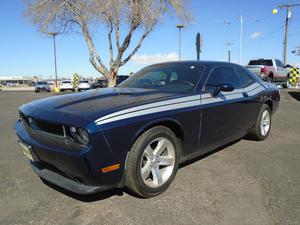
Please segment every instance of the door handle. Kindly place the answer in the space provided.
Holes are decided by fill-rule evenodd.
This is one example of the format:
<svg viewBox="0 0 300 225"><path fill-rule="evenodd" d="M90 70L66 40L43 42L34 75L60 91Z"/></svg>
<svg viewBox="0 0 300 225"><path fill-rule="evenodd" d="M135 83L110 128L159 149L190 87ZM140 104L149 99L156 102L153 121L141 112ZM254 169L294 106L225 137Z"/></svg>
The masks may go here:
<svg viewBox="0 0 300 225"><path fill-rule="evenodd" d="M242 93L244 97L248 97L249 96L247 92L244 92Z"/></svg>

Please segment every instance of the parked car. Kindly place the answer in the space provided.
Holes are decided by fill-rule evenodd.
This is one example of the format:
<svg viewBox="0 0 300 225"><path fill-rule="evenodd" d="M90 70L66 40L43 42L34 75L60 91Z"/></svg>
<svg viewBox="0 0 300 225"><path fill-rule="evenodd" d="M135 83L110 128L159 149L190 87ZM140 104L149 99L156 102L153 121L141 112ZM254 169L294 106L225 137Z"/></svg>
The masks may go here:
<svg viewBox="0 0 300 225"><path fill-rule="evenodd" d="M6 87L17 87L17 84L15 83L8 82L7 84L6 82Z"/></svg>
<svg viewBox="0 0 300 225"><path fill-rule="evenodd" d="M37 81L34 89L36 93L43 91L45 91L50 92L51 90L50 85L45 81L38 81L38 83Z"/></svg>
<svg viewBox="0 0 300 225"><path fill-rule="evenodd" d="M247 66L245 67L247 68L264 80L270 82L279 83L277 84L282 84L284 88L288 87L288 81L289 71L280 60L276 59L259 59L255 60L250 60Z"/></svg>
<svg viewBox="0 0 300 225"><path fill-rule="evenodd" d="M108 84L107 80L98 80L98 81L92 84L91 87L93 89L100 88L104 88L108 86ZM128 75L118 75L116 81L116 86L118 85L129 77Z"/></svg>
<svg viewBox="0 0 300 225"><path fill-rule="evenodd" d="M108 87L107 86L107 80L98 80L91 85L91 89L102 88Z"/></svg>
<svg viewBox="0 0 300 225"><path fill-rule="evenodd" d="M256 140L261 141L267 138L271 128L272 116L277 109L280 97L279 91L276 85L264 82L246 69L238 65L224 62L186 61L150 65L129 78L117 87L59 96L37 100L19 107L20 118L15 125L15 131L24 154L29 158L32 168L41 178L73 192L81 194L88 194L113 188L125 186L138 195L144 197L152 197L160 194L167 189L175 177L179 164L212 151L219 147L249 135Z"/></svg>
<svg viewBox="0 0 300 225"><path fill-rule="evenodd" d="M119 75L117 76L116 85L118 85L130 77L127 75Z"/></svg>
<svg viewBox="0 0 300 225"><path fill-rule="evenodd" d="M60 92L64 92L68 90L70 91L74 91L74 87L71 80L63 80L62 82L61 80L60 91Z"/></svg>
<svg viewBox="0 0 300 225"><path fill-rule="evenodd" d="M91 86L88 80L81 80L80 82L79 80L78 91L88 90L92 87Z"/></svg>

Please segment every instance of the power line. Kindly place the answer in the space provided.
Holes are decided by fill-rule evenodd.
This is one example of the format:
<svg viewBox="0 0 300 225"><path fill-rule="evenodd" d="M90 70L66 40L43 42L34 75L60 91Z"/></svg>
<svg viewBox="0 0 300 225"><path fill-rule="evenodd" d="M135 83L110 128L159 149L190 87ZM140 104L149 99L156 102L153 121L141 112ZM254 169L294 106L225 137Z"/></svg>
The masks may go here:
<svg viewBox="0 0 300 225"><path fill-rule="evenodd" d="M283 25L281 26L275 30L263 37L251 43L244 48L246 49L254 45L255 44L264 40L276 33L282 30L285 26L286 25Z"/></svg>

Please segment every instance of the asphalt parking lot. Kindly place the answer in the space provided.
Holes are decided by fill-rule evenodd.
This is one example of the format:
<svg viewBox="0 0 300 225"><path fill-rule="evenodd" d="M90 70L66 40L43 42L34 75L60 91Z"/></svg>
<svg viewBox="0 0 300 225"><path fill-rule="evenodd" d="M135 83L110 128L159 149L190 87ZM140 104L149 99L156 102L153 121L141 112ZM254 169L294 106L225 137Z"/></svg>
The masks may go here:
<svg viewBox="0 0 300 225"><path fill-rule="evenodd" d="M234 225L300 225L300 94L291 90L282 90L280 107L273 118L273 126L269 138L263 142L257 142L246 140L242 140L219 151L183 166L178 172L177 176L169 189L160 196L150 199L140 199L132 196L122 190L114 190L91 196L83 197L67 193L45 184L34 174L25 158L18 147L12 126L18 117L18 106L35 99L52 95L50 94L36 94L32 92L0 92L0 149L1 153L0 162L0 224L6 225L13 224L65 224L95 225L102 224L169 224Z"/></svg>

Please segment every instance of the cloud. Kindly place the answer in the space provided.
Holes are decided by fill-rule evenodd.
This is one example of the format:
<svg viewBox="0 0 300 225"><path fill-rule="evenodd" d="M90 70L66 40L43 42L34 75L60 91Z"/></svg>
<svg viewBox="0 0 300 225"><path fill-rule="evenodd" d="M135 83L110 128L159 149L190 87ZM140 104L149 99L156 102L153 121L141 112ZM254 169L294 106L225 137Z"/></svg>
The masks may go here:
<svg viewBox="0 0 300 225"><path fill-rule="evenodd" d="M262 32L255 32L251 34L250 37L252 39L256 39L262 36Z"/></svg>
<svg viewBox="0 0 300 225"><path fill-rule="evenodd" d="M150 64L163 62L170 61L174 61L178 60L179 55L175 52L171 52L171 53L166 54L156 53L158 54L149 55L145 54L139 55L137 54L132 57L132 61L135 63L140 64Z"/></svg>

